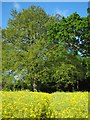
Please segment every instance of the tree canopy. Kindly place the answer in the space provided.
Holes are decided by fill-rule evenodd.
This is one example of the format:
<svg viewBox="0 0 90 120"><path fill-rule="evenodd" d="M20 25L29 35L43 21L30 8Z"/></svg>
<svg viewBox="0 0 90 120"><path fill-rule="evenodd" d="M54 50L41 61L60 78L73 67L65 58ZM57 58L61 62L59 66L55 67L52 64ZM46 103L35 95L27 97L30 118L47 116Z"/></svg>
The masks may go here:
<svg viewBox="0 0 90 120"><path fill-rule="evenodd" d="M22 12L18 13L15 9L11 11L12 19L9 19L7 28L2 30L2 56L3 60L2 67L3 89L6 90L17 90L28 89L32 91L42 91L46 92L63 91L86 90L90 90L90 80L89 82L90 74L90 48L89 44L90 40L90 31L88 28L88 17L80 17L80 15L76 13L76 12L65 18L60 15L51 16L46 13L43 9L38 6L31 5L27 10L24 10L23 8ZM82 87L82 84L88 84L88 87Z"/></svg>

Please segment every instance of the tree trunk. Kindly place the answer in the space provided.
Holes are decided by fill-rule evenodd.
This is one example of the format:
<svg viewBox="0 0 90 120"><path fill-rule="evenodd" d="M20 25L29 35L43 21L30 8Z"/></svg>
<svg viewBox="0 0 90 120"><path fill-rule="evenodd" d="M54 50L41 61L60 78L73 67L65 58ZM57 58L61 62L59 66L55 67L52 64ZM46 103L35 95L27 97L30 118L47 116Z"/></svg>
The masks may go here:
<svg viewBox="0 0 90 120"><path fill-rule="evenodd" d="M2 89L2 82L0 82L0 92Z"/></svg>
<svg viewBox="0 0 90 120"><path fill-rule="evenodd" d="M33 91L36 92L37 92L37 87L35 79L33 81Z"/></svg>
<svg viewBox="0 0 90 120"><path fill-rule="evenodd" d="M77 92L79 89L79 81L77 79Z"/></svg>
<svg viewBox="0 0 90 120"><path fill-rule="evenodd" d="M72 92L74 92L74 86L72 86Z"/></svg>

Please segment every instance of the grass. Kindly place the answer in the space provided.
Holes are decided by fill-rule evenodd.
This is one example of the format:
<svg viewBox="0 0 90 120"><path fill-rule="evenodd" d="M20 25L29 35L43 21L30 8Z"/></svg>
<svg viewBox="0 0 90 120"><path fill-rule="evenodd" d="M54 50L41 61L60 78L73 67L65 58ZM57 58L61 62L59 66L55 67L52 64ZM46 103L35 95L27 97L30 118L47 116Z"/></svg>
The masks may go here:
<svg viewBox="0 0 90 120"><path fill-rule="evenodd" d="M51 94L39 92L34 92L25 91L7 92L3 91L2 94L2 117L5 118L88 118L88 92L76 92L72 93L68 92L67 93L63 92L56 92Z"/></svg>

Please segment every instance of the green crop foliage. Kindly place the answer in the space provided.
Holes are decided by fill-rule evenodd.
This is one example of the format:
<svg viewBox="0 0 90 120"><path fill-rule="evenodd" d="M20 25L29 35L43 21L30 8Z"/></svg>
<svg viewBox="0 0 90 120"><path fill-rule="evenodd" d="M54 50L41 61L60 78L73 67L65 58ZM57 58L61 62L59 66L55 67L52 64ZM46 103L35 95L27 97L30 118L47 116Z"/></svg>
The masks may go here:
<svg viewBox="0 0 90 120"><path fill-rule="evenodd" d="M51 94L39 92L20 91L12 92L7 92L3 91L2 94L2 117L5 118L39 118L37 119L46 118L88 118L88 92L76 92L72 93L68 92L67 93L63 92L56 92Z"/></svg>

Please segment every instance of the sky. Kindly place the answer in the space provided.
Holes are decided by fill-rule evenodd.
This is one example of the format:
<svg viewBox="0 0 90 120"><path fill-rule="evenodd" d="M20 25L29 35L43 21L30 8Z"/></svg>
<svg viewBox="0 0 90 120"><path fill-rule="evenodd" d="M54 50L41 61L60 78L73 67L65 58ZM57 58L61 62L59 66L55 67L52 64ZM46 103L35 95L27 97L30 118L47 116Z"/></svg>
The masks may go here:
<svg viewBox="0 0 90 120"><path fill-rule="evenodd" d="M88 2L2 2L2 28L6 28L8 23L8 19L12 17L11 16L10 13L12 9L16 9L19 13L20 11L21 13L22 9L28 9L28 6L29 8L32 4L38 6L39 6L45 10L47 14L51 15L55 15L56 13L60 13L59 14L64 16L65 17L66 17L75 12L76 12L82 17L87 16L87 14Z"/></svg>

